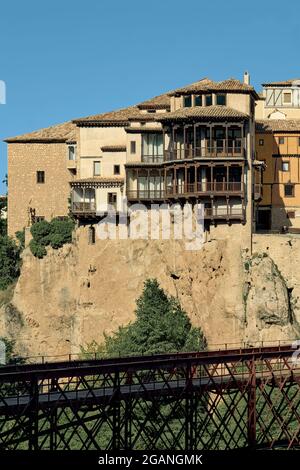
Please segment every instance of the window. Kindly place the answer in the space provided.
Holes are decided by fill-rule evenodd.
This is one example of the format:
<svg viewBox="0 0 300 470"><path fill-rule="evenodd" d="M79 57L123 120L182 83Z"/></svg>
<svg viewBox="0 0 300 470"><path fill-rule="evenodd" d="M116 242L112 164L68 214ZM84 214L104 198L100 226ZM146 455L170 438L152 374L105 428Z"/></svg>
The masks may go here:
<svg viewBox="0 0 300 470"><path fill-rule="evenodd" d="M284 172L288 172L290 169L290 163L288 162L282 162L282 171Z"/></svg>
<svg viewBox="0 0 300 470"><path fill-rule="evenodd" d="M130 144L130 152L131 154L135 154L136 152L136 143L135 141L131 141Z"/></svg>
<svg viewBox="0 0 300 470"><path fill-rule="evenodd" d="M113 206L115 210L117 207L117 193L108 193L108 205Z"/></svg>
<svg viewBox="0 0 300 470"><path fill-rule="evenodd" d="M283 95L283 104L291 104L292 100L292 97L291 92L284 92Z"/></svg>
<svg viewBox="0 0 300 470"><path fill-rule="evenodd" d="M264 139L259 139L259 146L264 146Z"/></svg>
<svg viewBox="0 0 300 470"><path fill-rule="evenodd" d="M280 145L284 144L285 140L285 138L283 137L279 137L279 143Z"/></svg>
<svg viewBox="0 0 300 470"><path fill-rule="evenodd" d="M287 214L287 218L291 219L295 219L295 211L289 211L285 214Z"/></svg>
<svg viewBox="0 0 300 470"><path fill-rule="evenodd" d="M88 229L88 244L95 244L96 239L95 232L95 228L94 226L90 226Z"/></svg>
<svg viewBox="0 0 300 470"><path fill-rule="evenodd" d="M195 106L202 106L202 96L200 95L196 95L194 99L194 102Z"/></svg>
<svg viewBox="0 0 300 470"><path fill-rule="evenodd" d="M156 110L154 109L149 109L148 108L147 113L156 113Z"/></svg>
<svg viewBox="0 0 300 470"><path fill-rule="evenodd" d="M162 134L157 133L153 134L148 133L150 134L142 134L142 155L145 156L163 156L163 138Z"/></svg>
<svg viewBox="0 0 300 470"><path fill-rule="evenodd" d="M284 187L284 196L287 197L294 197L294 185L292 184L285 184Z"/></svg>
<svg viewBox="0 0 300 470"><path fill-rule="evenodd" d="M34 223L40 222L46 219L45 218L44 216L35 216L34 222L36 222Z"/></svg>
<svg viewBox="0 0 300 470"><path fill-rule="evenodd" d="M100 161L94 161L93 164L93 175L96 176L100 176L101 172L101 166Z"/></svg>
<svg viewBox="0 0 300 470"><path fill-rule="evenodd" d="M206 95L205 98L205 102L206 106L211 106L212 104L212 95L210 94L211 95Z"/></svg>
<svg viewBox="0 0 300 470"><path fill-rule="evenodd" d="M76 159L76 155L75 146L69 146L68 149L68 157L69 161L74 161Z"/></svg>
<svg viewBox="0 0 300 470"><path fill-rule="evenodd" d="M191 107L192 105L192 99L191 95L187 95L189 96L184 96L183 99L183 106L186 107Z"/></svg>
<svg viewBox="0 0 300 470"><path fill-rule="evenodd" d="M217 94L216 97L216 104L219 105L224 105L225 107L226 103L226 95L224 94Z"/></svg>
<svg viewBox="0 0 300 470"><path fill-rule="evenodd" d="M120 175L120 165L114 165L114 175Z"/></svg>
<svg viewBox="0 0 300 470"><path fill-rule="evenodd" d="M37 178L37 182L38 184L42 184L45 183L45 172L43 171L37 171L37 175L36 173Z"/></svg>

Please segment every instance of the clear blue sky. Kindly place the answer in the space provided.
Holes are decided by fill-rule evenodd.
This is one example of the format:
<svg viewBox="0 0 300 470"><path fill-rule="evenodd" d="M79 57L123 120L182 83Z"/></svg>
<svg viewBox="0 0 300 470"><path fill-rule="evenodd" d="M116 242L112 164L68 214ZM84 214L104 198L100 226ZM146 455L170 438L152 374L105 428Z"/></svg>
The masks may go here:
<svg viewBox="0 0 300 470"><path fill-rule="evenodd" d="M31 0L21 1L12 0L1 3L0 26L0 79L7 83L7 105L0 105L0 139L30 131L78 117L102 112L129 105L169 90L195 81L205 76L218 80L232 77L241 78L244 70L249 70L252 82L258 89L263 81L300 77L300 3L296 0L285 2L253 0L249 2L216 0L209 2L198 0L59 0L43 1ZM6 173L6 144L0 143L0 182ZM6 190L1 183L0 194Z"/></svg>

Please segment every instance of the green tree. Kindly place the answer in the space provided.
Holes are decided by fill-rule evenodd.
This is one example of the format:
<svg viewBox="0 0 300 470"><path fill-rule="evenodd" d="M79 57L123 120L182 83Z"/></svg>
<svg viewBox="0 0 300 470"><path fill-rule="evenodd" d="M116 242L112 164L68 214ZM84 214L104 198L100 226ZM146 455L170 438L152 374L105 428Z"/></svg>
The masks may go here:
<svg viewBox="0 0 300 470"><path fill-rule="evenodd" d="M0 290L7 289L8 285L15 281L19 275L21 262L20 255L20 248L13 239L5 235L6 236L0 236Z"/></svg>
<svg viewBox="0 0 300 470"><path fill-rule="evenodd" d="M39 258L43 258L47 254L46 247L50 245L52 248L56 249L62 247L66 243L72 243L72 232L74 228L75 224L73 219L67 217L63 219L55 218L50 222L43 220L32 225L31 229L31 233L33 238L30 243L30 248L33 255Z"/></svg>
<svg viewBox="0 0 300 470"><path fill-rule="evenodd" d="M168 296L160 286L156 279L149 279L145 281L143 293L137 301L136 316L136 321L125 327L120 327L118 331L111 336L106 336L105 341L105 348L108 356L120 355L145 354L154 354L181 351L204 350L207 344L201 329L193 327L185 311L182 309L178 300L171 296Z"/></svg>

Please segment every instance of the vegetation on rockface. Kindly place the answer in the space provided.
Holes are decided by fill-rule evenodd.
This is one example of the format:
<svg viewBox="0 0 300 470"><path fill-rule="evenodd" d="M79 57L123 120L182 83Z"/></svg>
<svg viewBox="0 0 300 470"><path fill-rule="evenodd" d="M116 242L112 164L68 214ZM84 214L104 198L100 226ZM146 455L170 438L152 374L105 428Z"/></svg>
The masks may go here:
<svg viewBox="0 0 300 470"><path fill-rule="evenodd" d="M186 313L181 307L177 299L166 294L155 279L147 279L141 296L137 299L136 320L127 326L119 328L117 332L110 336L106 336L104 344L99 346L96 342L90 343L86 349L82 348L83 358L94 357L108 357L132 355L142 355L186 351L204 350L207 346L206 340L200 328L193 327ZM184 400L176 406L170 402L169 398L162 395L152 399L134 400L131 411L134 421L131 432L131 437L136 449L145 449L145 445L152 439L158 449L177 449L184 448L185 430L185 408L186 404ZM101 448L107 448L113 437L110 423L112 410L108 410L108 420L103 424L97 437ZM200 423L204 421L209 398L207 394L203 395L193 402L194 410L194 419ZM133 381L139 381L138 376L142 377L146 371L140 371L135 374ZM80 438L74 439L74 448L81 446ZM120 423L125 419L123 408L120 417ZM167 377L171 371L166 370ZM149 371L150 376L154 371ZM177 371L178 377L181 371Z"/></svg>
<svg viewBox="0 0 300 470"><path fill-rule="evenodd" d="M16 237L19 243L19 247L20 247L22 251L25 247L25 229L18 231L15 234Z"/></svg>
<svg viewBox="0 0 300 470"><path fill-rule="evenodd" d="M21 261L20 257L21 249L19 245L14 240L6 235L4 236L0 236L0 290L4 290L18 278L20 271Z"/></svg>
<svg viewBox="0 0 300 470"><path fill-rule="evenodd" d="M72 232L74 229L75 224L73 219L69 218L59 219L61 218L54 218L50 223L44 220L36 223L32 225L31 229L32 239L29 244L31 251L34 256L39 258L43 258L47 253L46 247L50 246L55 249L61 248L64 244L72 242Z"/></svg>
<svg viewBox="0 0 300 470"><path fill-rule="evenodd" d="M2 212L7 210L7 197L5 198L0 200L0 236L5 236L7 233L7 219L2 217Z"/></svg>
<svg viewBox="0 0 300 470"><path fill-rule="evenodd" d="M110 336L105 336L105 345L97 347L95 343L91 343L85 352L98 353L109 357L118 356L155 354L181 351L204 350L207 345L206 340L201 329L193 327L185 311L182 309L178 300L171 296L168 296L160 286L156 279L147 279L144 285L144 289L140 297L137 301L136 316L136 320L127 326L119 327L118 331Z"/></svg>

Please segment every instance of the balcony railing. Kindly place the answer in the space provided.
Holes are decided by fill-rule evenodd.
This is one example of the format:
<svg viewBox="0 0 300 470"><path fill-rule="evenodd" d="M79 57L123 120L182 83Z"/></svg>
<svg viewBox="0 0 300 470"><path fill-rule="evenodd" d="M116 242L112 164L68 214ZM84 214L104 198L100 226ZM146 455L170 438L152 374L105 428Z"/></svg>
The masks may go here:
<svg viewBox="0 0 300 470"><path fill-rule="evenodd" d="M181 146L181 147L165 151L165 161L176 160L199 158L213 158L240 157L244 157L245 153L244 148L242 144L243 140L239 139L233 140L219 139L214 141L213 141L211 145L207 145L199 147L189 146Z"/></svg>
<svg viewBox="0 0 300 470"><path fill-rule="evenodd" d="M72 202L72 212L83 213L92 212L96 212L96 203L94 202Z"/></svg>
<svg viewBox="0 0 300 470"><path fill-rule="evenodd" d="M146 199L162 199L181 195L185 196L190 195L221 194L236 194L241 195L244 191L244 182L202 182L200 183L192 183L180 184L169 186L165 189L151 190L127 190L127 195L128 199L135 199L139 200Z"/></svg>
<svg viewBox="0 0 300 470"><path fill-rule="evenodd" d="M219 207L205 208L204 213L205 218L209 218L213 219L218 218L222 219L226 218L233 219L244 219L245 217L245 211L243 208L235 207L228 206L228 207L221 208Z"/></svg>
<svg viewBox="0 0 300 470"><path fill-rule="evenodd" d="M162 155L143 155L142 153L141 161L145 163L162 163L164 160L164 156Z"/></svg>

